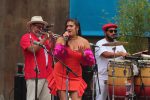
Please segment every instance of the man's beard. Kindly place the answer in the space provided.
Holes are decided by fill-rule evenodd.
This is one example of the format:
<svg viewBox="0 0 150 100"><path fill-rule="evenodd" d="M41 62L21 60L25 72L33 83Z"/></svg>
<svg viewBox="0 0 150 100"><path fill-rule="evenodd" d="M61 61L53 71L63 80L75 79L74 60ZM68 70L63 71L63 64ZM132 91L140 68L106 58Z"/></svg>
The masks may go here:
<svg viewBox="0 0 150 100"><path fill-rule="evenodd" d="M118 37L115 35L116 36L112 36L106 35L106 37L110 42L114 42L114 40Z"/></svg>

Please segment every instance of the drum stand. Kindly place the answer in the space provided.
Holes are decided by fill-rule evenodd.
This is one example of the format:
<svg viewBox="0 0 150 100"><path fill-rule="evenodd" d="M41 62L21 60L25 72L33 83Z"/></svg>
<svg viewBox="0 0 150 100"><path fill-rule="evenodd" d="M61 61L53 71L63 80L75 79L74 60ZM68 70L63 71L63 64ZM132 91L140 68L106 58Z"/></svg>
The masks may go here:
<svg viewBox="0 0 150 100"><path fill-rule="evenodd" d="M96 100L96 81L98 82L99 95L100 93L101 95L100 83L99 82L98 71L98 67L96 63L96 58L95 60L95 65L93 67L93 81L92 85L93 83L92 89L93 87L92 96L92 100ZM94 55L95 49L94 45L92 48L92 49ZM95 54L94 57L95 59ZM97 79L98 80L96 80L96 79Z"/></svg>
<svg viewBox="0 0 150 100"><path fill-rule="evenodd" d="M93 69L94 70L93 77L93 87L92 85L93 89L92 96L92 100L96 100L95 96L96 98L96 80L97 82L98 80L98 84L99 94L101 94L100 83L99 83L98 70L97 64L96 63ZM97 77L97 80L96 79Z"/></svg>
<svg viewBox="0 0 150 100"><path fill-rule="evenodd" d="M114 66L115 68L115 56L116 46L113 48L112 49L114 53L113 61L112 68L112 100L115 100L115 94L114 96L115 89L114 91L115 86L114 88L115 82L114 78L116 77L114 77L115 73ZM133 89L134 85L133 83L134 79L132 76L131 83L128 84L131 90L128 91L132 93L132 94L127 96L127 99L125 96L125 100L134 100L134 93L133 95L134 87ZM123 72L126 77L126 65L125 68L124 72ZM132 72L132 69L131 70ZM126 88L127 88L127 87L126 86ZM131 97L131 98L130 99L130 97Z"/></svg>
<svg viewBox="0 0 150 100"><path fill-rule="evenodd" d="M130 94L129 95L128 94L126 99L129 100L134 100L135 95L134 90L134 81L133 72L133 68L134 67L130 66L131 72L131 82L127 83L126 87L127 89L129 85L129 89L130 90L126 89L126 93ZM132 62L133 62L133 61L132 60ZM126 75L126 74L125 73L125 75Z"/></svg>
<svg viewBox="0 0 150 100"><path fill-rule="evenodd" d="M116 46L112 48L112 49L114 53L114 57L113 58L114 62L112 68L112 100L115 100L114 91L114 77L115 69L114 71L115 60L115 56Z"/></svg>

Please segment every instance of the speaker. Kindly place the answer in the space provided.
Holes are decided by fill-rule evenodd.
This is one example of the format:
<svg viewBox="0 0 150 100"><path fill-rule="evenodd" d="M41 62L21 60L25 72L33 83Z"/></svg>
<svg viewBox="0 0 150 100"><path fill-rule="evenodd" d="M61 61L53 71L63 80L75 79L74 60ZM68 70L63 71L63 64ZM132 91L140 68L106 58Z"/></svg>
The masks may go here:
<svg viewBox="0 0 150 100"><path fill-rule="evenodd" d="M26 100L26 90L27 92L26 87L26 82L24 76L17 76L17 74L14 78L15 82L14 80L15 84L14 82L14 100Z"/></svg>

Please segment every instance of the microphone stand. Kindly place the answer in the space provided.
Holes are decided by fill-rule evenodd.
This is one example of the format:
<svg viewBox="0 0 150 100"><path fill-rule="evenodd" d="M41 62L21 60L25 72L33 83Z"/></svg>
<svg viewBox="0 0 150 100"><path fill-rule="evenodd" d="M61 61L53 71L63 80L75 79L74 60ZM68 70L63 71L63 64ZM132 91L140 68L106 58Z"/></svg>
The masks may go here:
<svg viewBox="0 0 150 100"><path fill-rule="evenodd" d="M116 55L115 57L116 46L112 48L112 49L114 53L114 57L113 58L114 62L112 68L112 79L113 77L112 82L113 85L112 90L112 100L115 100L114 90L115 86L114 88L115 83L114 85L115 81L114 78L115 78L114 74L115 76L114 64L115 66L115 59Z"/></svg>
<svg viewBox="0 0 150 100"><path fill-rule="evenodd" d="M51 38L50 42L52 43L51 46L50 51L52 55L53 55L53 52L52 52L54 48L55 43L55 39L53 38ZM54 68L55 63L55 59L54 56L52 56L52 67ZM45 48L45 47L44 46L44 48Z"/></svg>
<svg viewBox="0 0 150 100"><path fill-rule="evenodd" d="M37 96L38 84L38 74L40 71L39 70L37 61L36 57L35 50L33 47L33 41L31 37L31 33L30 35L30 42L32 49L34 57L35 66L34 71L36 72L35 85L35 100L38 100Z"/></svg>
<svg viewBox="0 0 150 100"><path fill-rule="evenodd" d="M99 94L101 94L100 83L99 82L98 71L98 67L96 62L96 58L95 61L95 65L93 67L94 74L93 75L93 89L92 96L92 100L95 100L96 98L95 99L96 95L96 86L95 88L96 84L96 79L97 77L98 82L99 92ZM95 53L94 55L95 49L96 46L92 46L92 49L94 56L95 59ZM95 76L96 74L96 77Z"/></svg>
<svg viewBox="0 0 150 100"><path fill-rule="evenodd" d="M65 66L66 70L66 76L67 74L66 79L66 100L69 100L68 93L68 88L69 76L68 77L69 72L73 73L77 78L79 76L74 72L64 63L57 57L52 53L52 50L50 53L48 49L47 51L47 47L46 49L45 45L39 45L44 49L45 49L47 53L51 55L52 57L56 59L64 66Z"/></svg>

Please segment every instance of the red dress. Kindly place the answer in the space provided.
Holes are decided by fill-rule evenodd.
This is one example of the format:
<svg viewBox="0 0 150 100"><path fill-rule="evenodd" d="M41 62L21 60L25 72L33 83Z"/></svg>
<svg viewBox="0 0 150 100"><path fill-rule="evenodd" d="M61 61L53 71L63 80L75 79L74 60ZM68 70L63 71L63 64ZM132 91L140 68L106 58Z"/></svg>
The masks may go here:
<svg viewBox="0 0 150 100"><path fill-rule="evenodd" d="M83 59L83 57L81 53L76 51L71 50L69 47L65 47L65 51L64 55L60 57L58 56L64 64L65 63L75 74L76 72L77 76L75 75L71 72L69 72L68 77L68 90L71 91L77 91L79 96L82 96L84 92L85 88L86 90L87 85L83 79L82 78L82 69L80 64L82 63ZM66 67L58 61L55 65L54 67L54 71L52 73L47 79L49 84L48 85L49 89L50 87L51 93L51 94L56 95L57 90L66 90Z"/></svg>

